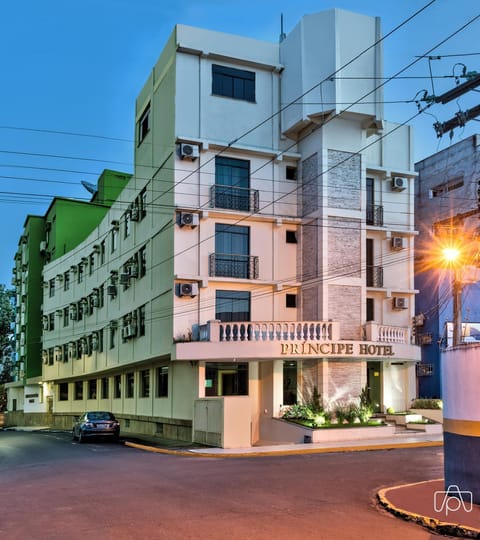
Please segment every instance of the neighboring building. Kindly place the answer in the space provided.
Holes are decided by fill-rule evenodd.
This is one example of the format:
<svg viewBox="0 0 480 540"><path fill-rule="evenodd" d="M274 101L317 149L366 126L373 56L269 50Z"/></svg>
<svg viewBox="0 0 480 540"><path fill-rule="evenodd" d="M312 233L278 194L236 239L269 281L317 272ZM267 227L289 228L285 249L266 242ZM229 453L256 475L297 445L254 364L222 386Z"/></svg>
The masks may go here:
<svg viewBox="0 0 480 540"><path fill-rule="evenodd" d="M44 293L44 316L57 322L43 334L43 379L53 396L54 423L69 428L73 416L86 409L110 409L121 419L123 432L140 432L228 447L248 446L262 440L286 440L278 419L284 405L310 400L316 386L326 404L358 397L366 385L378 410L390 407L404 410L415 395L415 364L420 358L419 348L411 343L411 321L414 311L413 237L414 231L414 173L410 128L387 123L383 118L382 91L374 86L383 75L379 20L335 9L305 17L279 45L181 25L177 25L136 102L135 174L103 220L83 242L44 267L44 281L64 284ZM343 69L339 80L331 75L363 50L363 56Z"/></svg>
<svg viewBox="0 0 480 540"><path fill-rule="evenodd" d="M420 292L417 298L416 311L421 323L417 329L417 341L422 349L422 360L417 369L418 377L418 396L423 397L441 397L441 349L452 344L451 340L453 324L453 297L452 284L455 276L451 270L442 270L438 261L433 261L437 248L463 240L475 248L471 255L475 257L478 234L480 163L480 135L474 135L417 163L415 168L418 173L415 198L415 220L419 235L416 245L416 287ZM480 318L480 286L477 281L476 260L466 260L462 273L456 277L463 283L462 319L463 323L462 338L464 342L480 341L480 334L477 329ZM464 219L457 218L464 215Z"/></svg>
<svg viewBox="0 0 480 540"><path fill-rule="evenodd" d="M52 396L42 379L42 332L55 324L55 317L42 314L43 295L53 295L58 283L53 280L44 283L42 273L44 264L68 252L85 239L98 224L132 175L105 170L99 178L96 190L93 194L90 202L61 198L55 198L44 216L28 215L25 221L24 229L15 258L15 266L13 270L13 283L16 293L16 325L15 329L17 358L15 380L7 384L8 392L8 423L46 423L50 418L44 416L52 411Z"/></svg>

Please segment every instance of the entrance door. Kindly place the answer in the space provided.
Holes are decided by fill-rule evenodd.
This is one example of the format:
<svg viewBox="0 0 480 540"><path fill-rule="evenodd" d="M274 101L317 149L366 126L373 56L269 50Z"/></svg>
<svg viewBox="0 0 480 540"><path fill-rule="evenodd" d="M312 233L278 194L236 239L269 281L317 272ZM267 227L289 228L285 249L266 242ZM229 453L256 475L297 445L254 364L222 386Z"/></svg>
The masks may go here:
<svg viewBox="0 0 480 540"><path fill-rule="evenodd" d="M381 362L377 361L367 362L367 387L369 398L372 404L373 412L381 412Z"/></svg>

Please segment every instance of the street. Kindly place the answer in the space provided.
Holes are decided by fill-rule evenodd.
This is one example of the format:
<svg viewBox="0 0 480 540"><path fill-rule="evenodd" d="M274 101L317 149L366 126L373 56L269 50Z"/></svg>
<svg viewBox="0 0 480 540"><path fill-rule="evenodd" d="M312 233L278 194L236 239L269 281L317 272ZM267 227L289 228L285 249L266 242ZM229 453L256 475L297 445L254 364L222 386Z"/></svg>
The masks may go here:
<svg viewBox="0 0 480 540"><path fill-rule="evenodd" d="M398 519L378 508L375 502L375 493L382 487L443 477L443 451L439 447L361 452L249 458L213 458L187 457L150 453L113 443L92 441L82 445L72 441L69 433L0 431L0 538L7 540L104 539L177 539L334 540L405 540L429 539L438 537L419 526Z"/></svg>

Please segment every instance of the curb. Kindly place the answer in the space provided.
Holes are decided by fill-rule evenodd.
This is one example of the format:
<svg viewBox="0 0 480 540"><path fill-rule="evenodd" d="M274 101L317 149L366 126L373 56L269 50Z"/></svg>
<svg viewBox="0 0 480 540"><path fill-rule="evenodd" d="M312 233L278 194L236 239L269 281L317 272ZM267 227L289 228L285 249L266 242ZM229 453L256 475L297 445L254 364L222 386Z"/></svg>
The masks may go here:
<svg viewBox="0 0 480 540"><path fill-rule="evenodd" d="M272 451L272 450L267 451L233 452L225 452L219 453L197 450L173 450L155 447L142 444L125 441L124 445L130 447L150 452L182 456L212 458L244 458L274 456L299 455L327 453L367 451L386 450L400 448L409 448L428 447L443 446L443 442L437 441L410 443L395 443L379 445L370 445L316 448L308 448Z"/></svg>
<svg viewBox="0 0 480 540"><path fill-rule="evenodd" d="M419 482L381 489L377 494L377 499L380 505L394 515L407 521L411 521L440 534L459 537L468 538L480 539L480 529L478 529L456 523L444 522L434 518L418 514L397 507L389 501L386 495L387 492L395 489L413 486L430 482L429 480L424 482Z"/></svg>

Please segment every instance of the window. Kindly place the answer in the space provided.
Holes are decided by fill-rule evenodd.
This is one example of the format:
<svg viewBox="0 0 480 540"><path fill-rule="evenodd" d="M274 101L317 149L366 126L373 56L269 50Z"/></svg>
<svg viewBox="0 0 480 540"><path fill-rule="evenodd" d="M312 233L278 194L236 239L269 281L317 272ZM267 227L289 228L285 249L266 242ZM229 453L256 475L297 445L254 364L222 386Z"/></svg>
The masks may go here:
<svg viewBox="0 0 480 540"><path fill-rule="evenodd" d="M74 397L75 400L83 400L83 381L77 381L73 384L75 384L75 388Z"/></svg>
<svg viewBox="0 0 480 540"><path fill-rule="evenodd" d="M438 197L449 192L459 188L463 187L464 183L463 177L457 177L445 183L438 185L431 189L432 197Z"/></svg>
<svg viewBox="0 0 480 540"><path fill-rule="evenodd" d="M148 134L150 130L150 116L151 108L150 103L148 103L138 122L138 145L140 145Z"/></svg>
<svg viewBox="0 0 480 540"><path fill-rule="evenodd" d="M207 363L205 375L205 396L248 395L248 363Z"/></svg>
<svg viewBox="0 0 480 540"><path fill-rule="evenodd" d="M130 211L127 211L124 215L124 238L126 238L130 235L131 231L131 215Z"/></svg>
<svg viewBox="0 0 480 540"><path fill-rule="evenodd" d="M105 262L105 258L106 244L104 239L100 244L100 264L104 264Z"/></svg>
<svg viewBox="0 0 480 540"><path fill-rule="evenodd" d="M218 156L215 159L215 187L214 206L218 208L222 208L246 211L250 211L250 162L246 160L235 159Z"/></svg>
<svg viewBox="0 0 480 540"><path fill-rule="evenodd" d="M111 231L111 250L112 254L117 248L118 240L118 230L115 228L114 227Z"/></svg>
<svg viewBox="0 0 480 540"><path fill-rule="evenodd" d="M286 307L289 308L296 308L297 306L297 295L295 294L286 294Z"/></svg>
<svg viewBox="0 0 480 540"><path fill-rule="evenodd" d="M375 320L374 309L374 299L372 298L367 298L366 301L366 321L373 321Z"/></svg>
<svg viewBox="0 0 480 540"><path fill-rule="evenodd" d="M49 280L49 297L53 297L55 294L55 278L53 278Z"/></svg>
<svg viewBox="0 0 480 540"><path fill-rule="evenodd" d="M64 343L62 349L62 354L63 362L68 362L68 357L69 359L68 352L68 343Z"/></svg>
<svg viewBox="0 0 480 540"><path fill-rule="evenodd" d="M250 265L249 247L250 228L243 226L220 224L215 224L215 262L212 275L248 279L256 278L256 269Z"/></svg>
<svg viewBox="0 0 480 540"><path fill-rule="evenodd" d="M297 361L285 361L283 365L283 405L292 405L297 403Z"/></svg>
<svg viewBox="0 0 480 540"><path fill-rule="evenodd" d="M59 401L68 401L69 398L68 393L68 383L60 383L59 386Z"/></svg>
<svg viewBox="0 0 480 540"><path fill-rule="evenodd" d="M126 374L126 398L133 398L134 396L134 373L130 372Z"/></svg>
<svg viewBox="0 0 480 540"><path fill-rule="evenodd" d="M297 179L297 168L293 166L287 166L286 169L286 179L289 180L296 181Z"/></svg>
<svg viewBox="0 0 480 540"><path fill-rule="evenodd" d="M216 290L216 301L215 318L223 322L233 322L250 321L250 293L245 291L238 291Z"/></svg>
<svg viewBox="0 0 480 540"><path fill-rule="evenodd" d="M99 352L103 352L104 348L104 331L105 330L101 329L97 332L97 351Z"/></svg>
<svg viewBox="0 0 480 540"><path fill-rule="evenodd" d="M138 198L139 200L139 217L141 221L146 216L147 210L147 192L146 187L141 190L141 191Z"/></svg>
<svg viewBox="0 0 480 540"><path fill-rule="evenodd" d="M110 326L110 331L109 348L112 349L115 347L116 343L117 327L113 325Z"/></svg>
<svg viewBox="0 0 480 540"><path fill-rule="evenodd" d="M222 96L243 100L251 102L255 102L255 73L253 72L212 64L212 94Z"/></svg>
<svg viewBox="0 0 480 540"><path fill-rule="evenodd" d="M83 263L80 263L78 266L78 274L77 272L78 283L82 283L83 282L84 272L84 267Z"/></svg>
<svg viewBox="0 0 480 540"><path fill-rule="evenodd" d="M150 393L150 371L151 370L148 369L140 371L140 397L147 398L149 397Z"/></svg>
<svg viewBox="0 0 480 540"><path fill-rule="evenodd" d="M144 336L145 334L145 314L146 310L145 305L138 307L138 335L140 336Z"/></svg>
<svg viewBox="0 0 480 540"><path fill-rule="evenodd" d="M70 271L66 271L64 274L64 291L65 291L69 290L70 286Z"/></svg>
<svg viewBox="0 0 480 540"><path fill-rule="evenodd" d="M68 326L70 323L70 309L67 305L67 307L63 308L63 326Z"/></svg>
<svg viewBox="0 0 480 540"><path fill-rule="evenodd" d="M105 288L103 284L98 288L97 296L98 294L98 308L100 308L104 307Z"/></svg>
<svg viewBox="0 0 480 540"><path fill-rule="evenodd" d="M139 250L138 254L139 266L139 278L145 276L146 272L146 246L144 246Z"/></svg>
<svg viewBox="0 0 480 540"><path fill-rule="evenodd" d="M168 397L168 366L161 366L156 369L156 397Z"/></svg>
<svg viewBox="0 0 480 540"><path fill-rule="evenodd" d="M115 375L113 380L114 382L114 398L117 399L121 398L121 375Z"/></svg>
<svg viewBox="0 0 480 540"><path fill-rule="evenodd" d="M49 348L48 351L48 365L50 365L50 366L54 364L54 348Z"/></svg>
<svg viewBox="0 0 480 540"><path fill-rule="evenodd" d="M54 330L55 326L55 314L54 312L50 312L48 316L48 322L49 330L52 331Z"/></svg>
<svg viewBox="0 0 480 540"><path fill-rule="evenodd" d="M95 379L91 379L89 380L88 381L88 399L96 399L97 397L97 380Z"/></svg>
<svg viewBox="0 0 480 540"><path fill-rule="evenodd" d="M109 397L109 379L108 377L104 377L102 378L101 379L101 399L108 399Z"/></svg>
<svg viewBox="0 0 480 540"><path fill-rule="evenodd" d="M297 240L296 231L292 230L287 230L286 233L286 243L291 243L296 244L297 242Z"/></svg>
<svg viewBox="0 0 480 540"><path fill-rule="evenodd" d="M92 275L94 270L95 262L95 257L93 253L89 255L89 275Z"/></svg>

